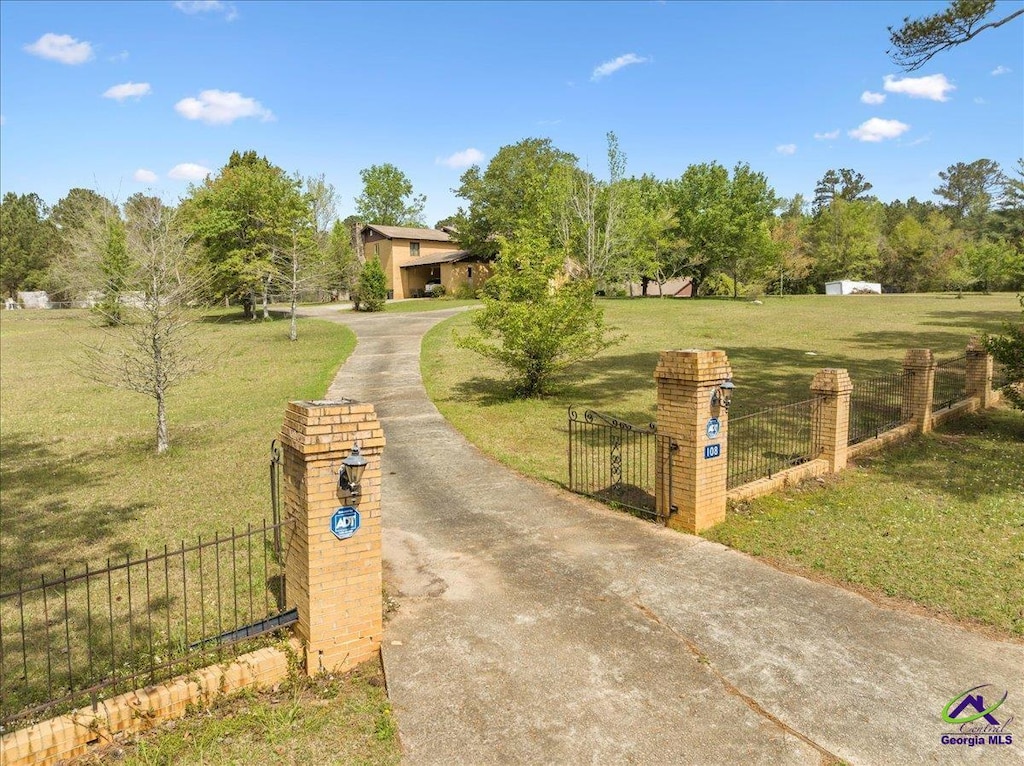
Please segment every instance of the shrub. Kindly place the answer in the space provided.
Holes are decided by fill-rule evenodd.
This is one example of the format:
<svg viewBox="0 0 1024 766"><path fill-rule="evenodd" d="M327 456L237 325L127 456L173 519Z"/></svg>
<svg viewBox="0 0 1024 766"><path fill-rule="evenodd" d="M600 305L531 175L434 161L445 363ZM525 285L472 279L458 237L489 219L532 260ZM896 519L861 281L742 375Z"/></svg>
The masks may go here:
<svg viewBox="0 0 1024 766"><path fill-rule="evenodd" d="M505 369L516 395L525 397L540 396L548 391L554 378L572 364L592 357L612 342L603 323L603 311L595 302L593 282L585 280L569 281L557 286L553 285L559 259L534 255L543 251L535 245L502 243L502 254L483 292L484 309L473 314L474 333L456 338L456 343L498 363Z"/></svg>
<svg viewBox="0 0 1024 766"><path fill-rule="evenodd" d="M372 312L383 311L387 296L386 277L379 259L371 258L365 262L359 275L357 305L363 311Z"/></svg>
<svg viewBox="0 0 1024 766"><path fill-rule="evenodd" d="M468 283L462 283L457 286L453 292L453 298L460 300L477 299L477 289L472 285Z"/></svg>
<svg viewBox="0 0 1024 766"><path fill-rule="evenodd" d="M1003 390L1004 395L1014 407L1024 410L1024 294L1019 297L1022 308L1021 322L1008 322L1004 324L1005 336L986 336L984 340L986 348L998 363L1003 365L1007 383Z"/></svg>

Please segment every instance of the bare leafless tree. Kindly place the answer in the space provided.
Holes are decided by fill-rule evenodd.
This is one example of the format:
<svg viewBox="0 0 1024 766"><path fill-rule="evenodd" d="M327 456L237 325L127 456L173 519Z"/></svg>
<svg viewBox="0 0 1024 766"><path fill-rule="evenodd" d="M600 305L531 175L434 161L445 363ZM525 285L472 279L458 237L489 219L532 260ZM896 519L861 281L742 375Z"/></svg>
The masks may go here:
<svg viewBox="0 0 1024 766"><path fill-rule="evenodd" d="M203 281L189 238L177 219L176 211L165 206L157 198L147 198L131 210L125 222L127 256L129 264L125 277L124 299L127 309L123 327L105 331L105 343L87 348L83 375L112 387L145 395L154 399L156 406L156 452L163 453L170 447L166 408L168 390L199 370L201 354L193 337L194 304Z"/></svg>

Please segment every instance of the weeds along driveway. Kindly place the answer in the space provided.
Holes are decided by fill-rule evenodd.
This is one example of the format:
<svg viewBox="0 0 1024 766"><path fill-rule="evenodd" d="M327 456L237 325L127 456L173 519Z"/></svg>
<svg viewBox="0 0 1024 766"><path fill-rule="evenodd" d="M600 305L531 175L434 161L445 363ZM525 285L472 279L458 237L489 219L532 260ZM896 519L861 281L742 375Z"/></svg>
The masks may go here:
<svg viewBox="0 0 1024 766"><path fill-rule="evenodd" d="M1023 745L971 747L941 744L941 735L956 728L940 720L942 709L956 693L984 683L1010 694L1005 709L1024 720L1024 645L993 640L950 624L873 604L856 594L787 574L720 545L657 527L515 474L480 453L446 423L425 395L418 368L421 335L453 311L417 314L333 316L355 330L359 343L327 394L375 403L385 429L383 504L385 576L401 607L385 629L383 652L389 687L408 763L750 763L963 763L998 757L1014 763L1024 759Z"/></svg>

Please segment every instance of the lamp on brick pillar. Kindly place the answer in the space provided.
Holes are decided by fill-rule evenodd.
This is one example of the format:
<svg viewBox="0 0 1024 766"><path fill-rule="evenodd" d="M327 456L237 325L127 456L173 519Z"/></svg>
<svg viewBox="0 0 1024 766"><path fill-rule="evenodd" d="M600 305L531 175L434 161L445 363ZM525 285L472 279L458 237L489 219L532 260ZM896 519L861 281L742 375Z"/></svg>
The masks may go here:
<svg viewBox="0 0 1024 766"><path fill-rule="evenodd" d="M730 365L724 351L673 350L661 352L655 375L657 383L657 412L658 456L656 468L656 502L659 513L670 525L691 533L698 533L724 520L726 511L728 407L734 387Z"/></svg>
<svg viewBox="0 0 1024 766"><path fill-rule="evenodd" d="M285 557L287 592L298 611L297 636L306 644L306 673L342 671L378 655L382 630L381 487L381 456L385 443L383 430L372 405L349 400L292 402L287 405L281 435L284 483L284 508L289 531ZM358 496L359 510L350 505ZM344 499L339 508L339 493Z"/></svg>

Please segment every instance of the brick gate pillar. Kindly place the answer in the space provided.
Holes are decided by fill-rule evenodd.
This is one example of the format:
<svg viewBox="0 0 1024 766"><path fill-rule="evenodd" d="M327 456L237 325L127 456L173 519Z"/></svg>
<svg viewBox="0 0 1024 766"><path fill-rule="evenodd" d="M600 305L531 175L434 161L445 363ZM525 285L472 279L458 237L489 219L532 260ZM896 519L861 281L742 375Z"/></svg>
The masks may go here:
<svg viewBox="0 0 1024 766"><path fill-rule="evenodd" d="M916 424L919 432L926 433L932 431L932 415L934 391L935 363L931 349L911 349L906 352L903 364L903 370L906 375L903 392L902 414L905 422L912 422Z"/></svg>
<svg viewBox="0 0 1024 766"><path fill-rule="evenodd" d="M993 358L984 347L979 338L971 337L966 349L966 393L968 397L979 397L979 408L983 410L993 405L992 387L993 369L994 365Z"/></svg>
<svg viewBox="0 0 1024 766"><path fill-rule="evenodd" d="M830 472L835 473L846 468L847 462L849 431L850 403L852 384L848 371L844 369L826 368L818 371L811 384L811 390L815 397L812 413L812 437L814 452L829 462Z"/></svg>
<svg viewBox="0 0 1024 766"><path fill-rule="evenodd" d="M669 525L696 534L724 520L726 511L728 414L726 407L711 401L720 384L731 379L731 369L725 351L676 350L661 352L655 375L658 390L657 401L658 456L656 472L656 501L659 512L668 519Z"/></svg>
<svg viewBox="0 0 1024 766"><path fill-rule="evenodd" d="M298 607L299 619L295 631L306 647L306 670L311 676L322 670L339 672L378 655L382 631L381 487L381 456L385 442L383 432L372 405L345 400L288 403L281 435L286 537L286 585L289 601ZM355 441L367 461L358 497L341 500L338 494L338 474ZM359 529L348 539L340 539L331 531L331 517L343 505L355 505L359 513Z"/></svg>

